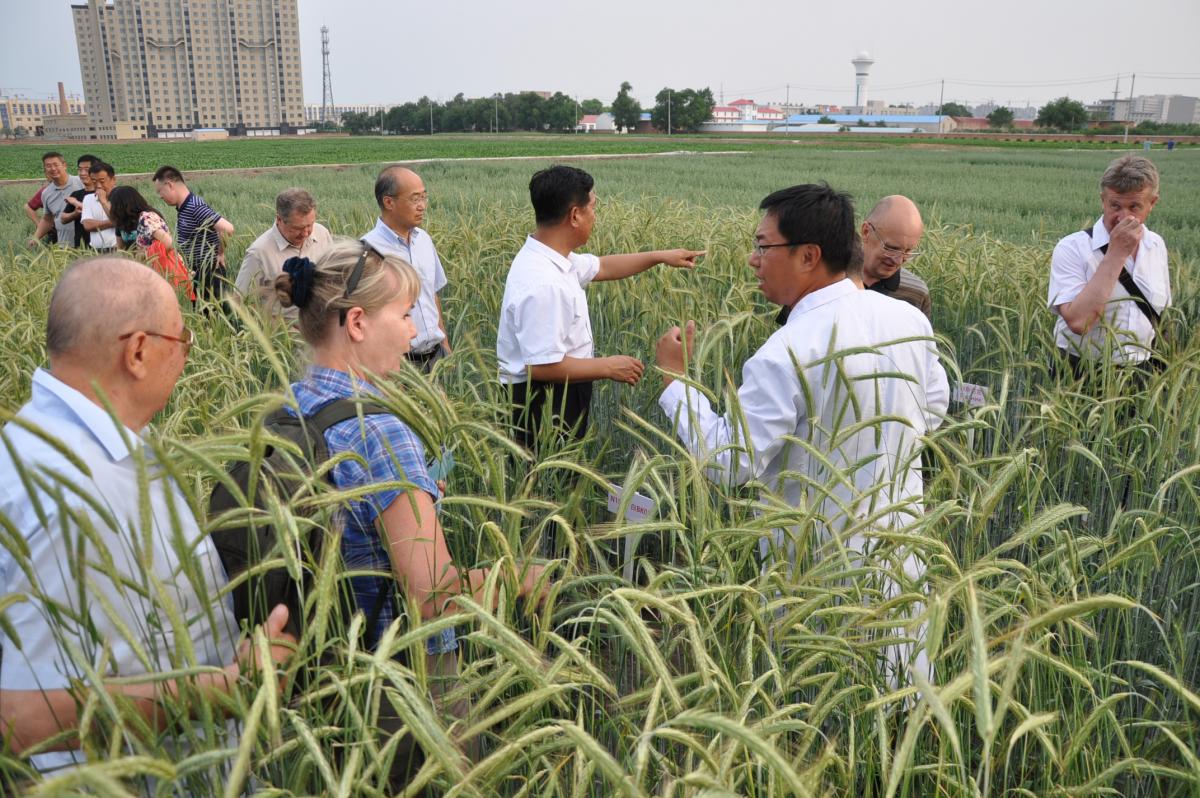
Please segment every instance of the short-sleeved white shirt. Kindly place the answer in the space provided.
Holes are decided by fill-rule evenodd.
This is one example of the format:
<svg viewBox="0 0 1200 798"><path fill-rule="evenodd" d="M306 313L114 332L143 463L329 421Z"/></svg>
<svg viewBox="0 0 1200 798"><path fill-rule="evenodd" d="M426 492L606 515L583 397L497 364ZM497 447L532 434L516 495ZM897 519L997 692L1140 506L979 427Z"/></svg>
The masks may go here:
<svg viewBox="0 0 1200 798"><path fill-rule="evenodd" d="M100 203L95 193L91 193L84 196L80 218L81 222L88 220L103 222L111 221ZM89 242L91 247L98 250L109 250L116 247L116 230L112 227L89 232Z"/></svg>
<svg viewBox="0 0 1200 798"><path fill-rule="evenodd" d="M501 383L513 384L527 381L528 366L558 363L565 357L593 358L593 341L585 288L598 274L601 259L593 255L572 253L564 256L530 236L510 267L501 306L497 345Z"/></svg>
<svg viewBox="0 0 1200 798"><path fill-rule="evenodd" d="M1056 319L1055 334L1057 346L1073 354L1091 358L1110 357L1114 363L1130 364L1148 360L1155 333L1152 325L1124 288L1117 282L1101 320L1084 337L1073 333L1060 313ZM1052 256L1047 305L1052 309L1075 300L1095 274L1104 254L1101 250L1111 239L1101 217L1093 226L1091 236L1081 230L1058 241ZM1161 313L1172 302L1168 267L1167 248L1161 236L1147 229L1134 256L1126 262L1125 267L1151 304ZM1108 338L1108 329L1115 331L1112 339Z"/></svg>
<svg viewBox="0 0 1200 798"><path fill-rule="evenodd" d="M447 285L448 280L442 263L431 238L427 232L418 227L412 228L408 242L379 219L375 227L361 238L381 254L399 257L413 266L419 276L421 285L420 292L412 312L412 316L417 328L417 334L412 343L411 352L419 354L427 353L437 347L446 337L439 326L441 322L435 295Z"/></svg>

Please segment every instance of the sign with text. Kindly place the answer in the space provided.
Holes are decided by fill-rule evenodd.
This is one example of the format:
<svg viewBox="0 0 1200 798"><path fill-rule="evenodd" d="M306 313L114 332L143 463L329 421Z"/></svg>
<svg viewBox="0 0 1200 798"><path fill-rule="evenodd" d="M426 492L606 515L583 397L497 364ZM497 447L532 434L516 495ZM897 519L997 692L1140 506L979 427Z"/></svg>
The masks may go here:
<svg viewBox="0 0 1200 798"><path fill-rule="evenodd" d="M625 513L625 519L630 522L637 523L651 519L655 513L656 505L649 497L635 492L630 500ZM619 511L624 494L624 488L614 484L610 484L607 507L609 512L615 514Z"/></svg>
<svg viewBox="0 0 1200 798"><path fill-rule="evenodd" d="M980 407L988 404L988 390L986 386L963 382L952 386L951 400L970 407Z"/></svg>

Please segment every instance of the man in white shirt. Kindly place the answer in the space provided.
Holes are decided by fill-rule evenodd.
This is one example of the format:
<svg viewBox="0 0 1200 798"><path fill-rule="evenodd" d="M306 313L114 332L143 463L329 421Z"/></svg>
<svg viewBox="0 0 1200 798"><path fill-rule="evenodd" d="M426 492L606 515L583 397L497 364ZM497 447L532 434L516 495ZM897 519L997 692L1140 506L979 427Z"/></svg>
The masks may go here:
<svg viewBox="0 0 1200 798"><path fill-rule="evenodd" d="M88 233L91 248L100 252L110 252L116 248L116 231L108 215L109 207L108 193L116 186L115 170L113 166L103 161L92 162L89 170L93 186L93 193L86 195L83 200L80 219L81 224Z"/></svg>
<svg viewBox="0 0 1200 798"><path fill-rule="evenodd" d="M379 174L374 189L380 213L376 226L361 238L380 254L399 257L414 267L420 277L421 289L411 313L418 330L407 359L429 373L436 361L452 352L445 326L439 294L449 281L430 235L421 228L428 205L428 195L422 179L410 169L399 166L389 166Z"/></svg>
<svg viewBox="0 0 1200 798"><path fill-rule="evenodd" d="M329 230L316 221L317 209L315 200L309 192L300 188L289 188L277 194L275 223L254 241L246 251L236 277L235 284L240 296L258 301L270 314L281 314L292 322L298 318L299 308L281 308L274 292L274 281L283 273L283 264L292 257L304 257L316 263L329 248L332 240Z"/></svg>
<svg viewBox="0 0 1200 798"><path fill-rule="evenodd" d="M1067 236L1058 242L1052 256L1047 305L1056 312L1055 342L1077 376L1081 376L1088 365L1109 361L1116 365L1148 367L1155 362L1151 349L1157 334L1158 317L1172 303L1166 243L1144 225L1159 196L1159 173L1151 161L1139 155L1126 155L1111 162L1100 180L1102 215L1090 228Z"/></svg>
<svg viewBox="0 0 1200 798"><path fill-rule="evenodd" d="M915 307L857 287L844 273L854 256L857 241L851 199L823 184L796 186L773 193L760 204L764 212L749 261L765 297L791 309L787 320L744 365L742 383L724 416L715 414L706 396L675 378L685 372L683 333L675 326L659 340L655 356L667 383L659 403L689 451L703 463L711 480L737 486L752 480L787 504L809 514L819 538L818 558L846 557L850 570L862 564L879 543L872 530L897 528L923 513L920 461L921 438L940 424L948 405L949 388L927 318ZM916 582L923 568L910 551L902 554L904 577ZM778 529L772 546L795 560L795 539ZM885 593L896 592L895 573L884 574ZM906 657L899 651L888 654L897 669ZM690 352L695 323L689 322L686 337ZM771 542L763 540L763 554L770 554Z"/></svg>
<svg viewBox="0 0 1200 798"><path fill-rule="evenodd" d="M518 440L527 447L533 446L546 413L555 418L554 425L581 439L586 430L592 383L600 378L633 385L643 374L643 363L625 354L595 358L585 287L591 282L623 279L643 272L660 263L690 270L704 252L679 249L597 257L573 252L588 242L597 214L593 178L583 170L559 165L535 173L529 185L537 229L529 236L510 267L502 300L497 341L501 383L511 386L514 424Z"/></svg>
<svg viewBox="0 0 1200 798"><path fill-rule="evenodd" d="M235 656L239 631L229 599L217 596L226 576L211 541L202 535L182 493L139 434L167 401L183 369L194 337L184 324L174 290L154 271L124 258L102 257L77 262L64 273L51 298L47 327L48 369L38 369L32 379L32 398L0 432L0 514L20 546L0 546L0 595L21 599L5 608L6 627L18 637L0 631L0 734L18 753L62 732L76 729L88 689L105 689L124 698L154 726L167 726L192 701L197 708L213 692L228 692L245 668ZM44 770L84 761L77 741L68 736L31 761ZM272 613L266 629L269 638L279 638L288 613L283 606ZM185 679L164 678L155 674L210 665L216 669ZM286 649L271 652L281 661Z"/></svg>

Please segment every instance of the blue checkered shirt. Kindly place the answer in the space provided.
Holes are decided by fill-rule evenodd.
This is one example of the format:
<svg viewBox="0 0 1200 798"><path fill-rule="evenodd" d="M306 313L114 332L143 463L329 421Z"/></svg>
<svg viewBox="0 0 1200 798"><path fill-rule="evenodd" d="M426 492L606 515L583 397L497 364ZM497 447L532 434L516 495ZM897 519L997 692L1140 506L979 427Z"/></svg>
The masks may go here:
<svg viewBox="0 0 1200 798"><path fill-rule="evenodd" d="M333 483L342 490L383 482L407 482L438 500L439 491L426 466L424 446L414 432L395 415L373 414L335 424L326 431L325 438L331 458L348 451L358 456L342 459L332 470ZM343 527L341 550L346 569L380 572L388 576L358 576L351 579L357 605L368 617L379 606L378 619L373 629L367 629L367 643L372 649L382 634L397 616L399 604L389 556L374 521L404 492L391 488L382 489L350 502L341 510ZM380 392L368 383L354 379L345 372L319 367L311 367L302 381L291 384L300 409L305 416L312 415L331 401L358 396L379 396ZM450 628L426 641L427 653L438 654L456 650L457 641L454 629Z"/></svg>

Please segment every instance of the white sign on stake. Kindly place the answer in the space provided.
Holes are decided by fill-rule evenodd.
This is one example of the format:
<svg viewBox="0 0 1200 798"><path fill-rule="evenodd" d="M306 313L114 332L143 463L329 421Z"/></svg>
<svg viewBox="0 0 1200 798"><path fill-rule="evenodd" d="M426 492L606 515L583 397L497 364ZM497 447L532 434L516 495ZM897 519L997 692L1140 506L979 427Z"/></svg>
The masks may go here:
<svg viewBox="0 0 1200 798"><path fill-rule="evenodd" d="M988 404L988 388L985 386L964 382L952 386L952 400L970 407L980 407Z"/></svg>
<svg viewBox="0 0 1200 798"><path fill-rule="evenodd" d="M634 523L646 521L653 517L656 507L654 501L645 495L635 492L626 510L625 519ZM614 484L610 484L607 509L611 513L615 514L619 511L624 492L622 487Z"/></svg>

